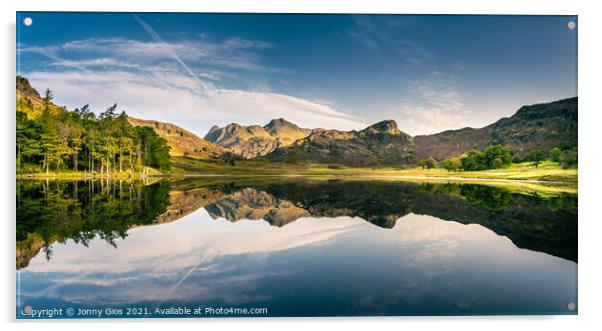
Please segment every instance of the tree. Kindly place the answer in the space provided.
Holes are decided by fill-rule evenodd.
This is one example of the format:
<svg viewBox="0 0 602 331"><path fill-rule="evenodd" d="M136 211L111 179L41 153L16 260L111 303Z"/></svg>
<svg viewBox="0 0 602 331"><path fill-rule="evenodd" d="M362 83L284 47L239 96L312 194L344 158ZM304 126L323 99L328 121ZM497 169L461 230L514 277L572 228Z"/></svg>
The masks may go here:
<svg viewBox="0 0 602 331"><path fill-rule="evenodd" d="M548 154L550 160L554 162L560 163L562 155L562 151L557 147L556 147L552 149L551 149Z"/></svg>
<svg viewBox="0 0 602 331"><path fill-rule="evenodd" d="M52 108L57 111L51 111L53 95L48 89L44 98L45 106L40 114L33 113L33 105L22 100L17 101L17 142L16 157L18 173L38 172L42 171L49 173L51 168L60 171L67 169L78 171L108 173L123 171L141 170L143 166L155 167L161 169L169 169L169 147L166 141L157 134L152 127L136 128L129 124L125 112L117 113L117 104L109 107L97 118L87 105L70 112L62 108Z"/></svg>
<svg viewBox="0 0 602 331"><path fill-rule="evenodd" d="M142 126L135 128L140 141L140 149L142 165L145 165L162 169L169 169L169 151L170 147L167 145L167 141L159 136L151 127Z"/></svg>
<svg viewBox="0 0 602 331"><path fill-rule="evenodd" d="M419 161L418 164L418 166L422 167L424 169L430 169L435 168L437 164L434 158L430 157Z"/></svg>
<svg viewBox="0 0 602 331"><path fill-rule="evenodd" d="M43 100L44 108L45 111L49 111L50 109L50 105L53 99L54 99L52 91L48 88L47 87L44 97L41 99Z"/></svg>
<svg viewBox="0 0 602 331"><path fill-rule="evenodd" d="M492 168L495 169L502 168L503 164L504 165L502 160L498 157L493 160L491 166L492 164Z"/></svg>
<svg viewBox="0 0 602 331"><path fill-rule="evenodd" d="M578 152L575 150L567 150L562 153L560 160L560 163L563 168L577 167L578 165Z"/></svg>
<svg viewBox="0 0 602 331"><path fill-rule="evenodd" d="M114 104L106 109L105 112L101 113L100 116L101 119L110 118L110 119L115 117L116 116L117 104Z"/></svg>
<svg viewBox="0 0 602 331"><path fill-rule="evenodd" d="M526 157L527 160L531 162L536 167L538 167L541 162L545 160L546 156L546 153L542 150L540 148L529 153Z"/></svg>
<svg viewBox="0 0 602 331"><path fill-rule="evenodd" d="M468 154L463 155L460 160L462 170L469 171L475 171L501 168L511 164L513 157L510 149L501 145L491 145L480 152L475 150L469 151Z"/></svg>
<svg viewBox="0 0 602 331"><path fill-rule="evenodd" d="M457 171L459 168L460 170L461 164L460 159L456 157L452 157L445 160L441 163L442 167L450 172L453 171Z"/></svg>
<svg viewBox="0 0 602 331"><path fill-rule="evenodd" d="M492 145L483 150L481 160L485 168L489 169L493 169L500 168L505 165L510 165L512 162L512 153L509 148L507 148L501 145Z"/></svg>
<svg viewBox="0 0 602 331"><path fill-rule="evenodd" d="M480 169L479 160L480 154L478 151L472 150L460 158L462 170L467 171L471 171L482 170Z"/></svg>
<svg viewBox="0 0 602 331"><path fill-rule="evenodd" d="M39 126L37 122L28 120L25 113L18 111L16 115L16 129L17 161L17 171L22 172L22 159L26 164L29 159L39 155L42 153L41 147L39 143L40 139L39 134Z"/></svg>

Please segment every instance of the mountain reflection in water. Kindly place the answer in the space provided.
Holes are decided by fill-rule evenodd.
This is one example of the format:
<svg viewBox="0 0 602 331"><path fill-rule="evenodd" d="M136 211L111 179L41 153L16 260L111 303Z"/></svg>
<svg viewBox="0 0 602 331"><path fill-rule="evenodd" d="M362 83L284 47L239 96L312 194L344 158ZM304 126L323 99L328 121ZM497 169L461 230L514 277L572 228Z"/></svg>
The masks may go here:
<svg viewBox="0 0 602 331"><path fill-rule="evenodd" d="M570 194L543 195L518 193L492 186L465 184L420 184L390 181L267 179L244 180L220 178L163 181L150 185L119 181L69 182L24 181L19 183L17 195L17 269L21 270L21 300L40 305L54 304L117 306L144 302L156 306L178 303L227 304L236 305L253 303L272 308L272 315L338 315L504 313L562 313L567 302L576 300L577 224L577 196ZM320 311L309 303L313 300L322 300ZM495 286L506 289L499 293L490 293ZM353 305L341 307L341 303L357 300ZM382 277L375 284L373 277Z"/></svg>

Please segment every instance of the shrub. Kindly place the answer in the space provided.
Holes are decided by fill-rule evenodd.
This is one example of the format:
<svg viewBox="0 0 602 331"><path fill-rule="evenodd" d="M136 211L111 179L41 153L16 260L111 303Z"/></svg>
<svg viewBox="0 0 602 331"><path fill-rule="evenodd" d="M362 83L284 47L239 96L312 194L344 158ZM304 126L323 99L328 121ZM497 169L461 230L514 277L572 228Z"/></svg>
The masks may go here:
<svg viewBox="0 0 602 331"><path fill-rule="evenodd" d="M437 164L434 158L430 157L429 158L421 160L418 162L418 166L422 167L424 169L430 169L435 168Z"/></svg>
<svg viewBox="0 0 602 331"><path fill-rule="evenodd" d="M556 148L551 149L548 154L549 159L554 162L560 163L562 156L563 152L558 147L554 147Z"/></svg>
<svg viewBox="0 0 602 331"><path fill-rule="evenodd" d="M534 150L528 154L525 158L526 161L533 162L531 163L537 167L538 167L540 163L546 159L546 154L543 150L539 149L535 150Z"/></svg>
<svg viewBox="0 0 602 331"><path fill-rule="evenodd" d="M451 172L452 171L456 171L460 169L461 165L460 159L456 157L452 157L443 161L441 164L443 168Z"/></svg>
<svg viewBox="0 0 602 331"><path fill-rule="evenodd" d="M562 153L560 160L560 163L563 168L567 168L576 167L578 166L578 152L573 150L567 150Z"/></svg>

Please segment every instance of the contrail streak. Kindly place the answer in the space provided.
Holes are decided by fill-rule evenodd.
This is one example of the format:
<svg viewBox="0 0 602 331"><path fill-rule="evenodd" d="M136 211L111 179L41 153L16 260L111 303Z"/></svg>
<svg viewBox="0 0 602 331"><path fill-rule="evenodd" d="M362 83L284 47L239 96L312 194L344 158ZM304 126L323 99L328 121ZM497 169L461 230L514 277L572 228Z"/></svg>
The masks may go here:
<svg viewBox="0 0 602 331"><path fill-rule="evenodd" d="M212 97L214 93L213 89L209 87L201 80L198 77L190 68L186 63L182 61L175 51L172 49L170 44L166 43L154 29L136 14L132 14L133 17L155 42L159 43L165 46L165 49L169 52L169 56L179 63L186 71L189 75L195 79L204 95Z"/></svg>

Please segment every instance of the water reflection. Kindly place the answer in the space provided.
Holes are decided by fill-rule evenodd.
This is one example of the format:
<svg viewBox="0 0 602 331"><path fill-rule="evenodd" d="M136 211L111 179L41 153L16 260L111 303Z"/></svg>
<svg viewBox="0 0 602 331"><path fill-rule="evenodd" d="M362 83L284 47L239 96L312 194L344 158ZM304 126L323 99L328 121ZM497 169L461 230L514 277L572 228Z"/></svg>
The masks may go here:
<svg viewBox="0 0 602 331"><path fill-rule="evenodd" d="M115 307L136 304L152 307L165 307L176 304L221 305L268 307L271 315L326 315L540 313L567 313L565 304L576 299L577 225L576 196L564 194L550 196L516 193L495 187L475 185L442 185L389 182L269 180L252 181L203 179L165 182L145 186L132 183L22 183L18 195L17 268L22 268L20 300L26 304L45 306ZM45 250L46 254L36 254L36 248Z"/></svg>
<svg viewBox="0 0 602 331"><path fill-rule="evenodd" d="M52 253L49 245L55 242L63 243L69 239L86 246L97 236L115 247L115 238L125 238L129 229L134 226L152 224L166 211L169 201L169 184L162 183L146 186L139 182L112 181L99 180L86 182L56 181L20 181L17 186L17 217L16 228L17 250L17 269L26 267L30 259L43 249L47 259L51 259Z"/></svg>

